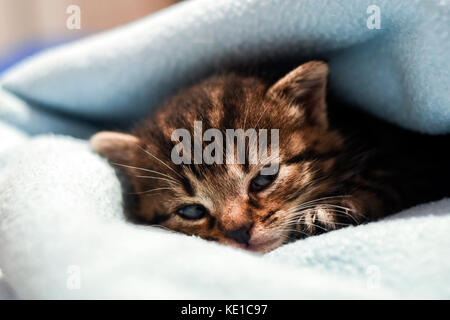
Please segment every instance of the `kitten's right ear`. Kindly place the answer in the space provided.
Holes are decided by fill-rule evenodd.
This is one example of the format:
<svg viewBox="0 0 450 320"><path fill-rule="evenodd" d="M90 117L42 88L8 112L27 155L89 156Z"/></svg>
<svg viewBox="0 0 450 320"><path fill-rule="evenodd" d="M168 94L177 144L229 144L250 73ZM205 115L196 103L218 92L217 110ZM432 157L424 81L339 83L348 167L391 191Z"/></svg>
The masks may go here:
<svg viewBox="0 0 450 320"><path fill-rule="evenodd" d="M132 153L138 148L140 140L134 135L116 132L104 131L96 134L90 139L90 144L93 149L107 159L112 163L122 163L129 164Z"/></svg>

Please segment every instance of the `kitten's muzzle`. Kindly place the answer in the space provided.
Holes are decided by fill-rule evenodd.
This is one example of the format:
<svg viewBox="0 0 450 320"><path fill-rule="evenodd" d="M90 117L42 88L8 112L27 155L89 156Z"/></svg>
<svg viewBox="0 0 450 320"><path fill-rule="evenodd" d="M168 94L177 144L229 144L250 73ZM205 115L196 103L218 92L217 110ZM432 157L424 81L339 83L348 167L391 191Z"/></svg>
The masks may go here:
<svg viewBox="0 0 450 320"><path fill-rule="evenodd" d="M233 239L239 243L239 244L243 244L248 245L251 236L250 233L251 226L244 226L244 227L226 232L226 236L229 238Z"/></svg>

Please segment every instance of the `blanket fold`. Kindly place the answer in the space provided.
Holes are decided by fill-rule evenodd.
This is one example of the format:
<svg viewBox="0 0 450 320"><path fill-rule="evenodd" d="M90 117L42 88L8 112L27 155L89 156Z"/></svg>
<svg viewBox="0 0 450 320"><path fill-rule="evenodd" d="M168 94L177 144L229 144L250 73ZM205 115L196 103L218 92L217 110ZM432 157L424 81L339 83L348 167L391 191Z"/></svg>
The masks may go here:
<svg viewBox="0 0 450 320"><path fill-rule="evenodd" d="M2 87L28 101L32 101L47 109L97 121L126 124L138 120L179 88L210 73L233 65L260 62L282 62L287 58L301 61L318 57L328 60L331 66L330 86L333 91L346 100L384 119L413 130L437 134L450 132L450 105L448 95L450 84L450 61L447 57L450 47L449 5L446 1L438 0L423 1L417 0L351 0L347 1L327 0L260 0L218 1L199 0L184 2L126 26L51 50L24 62L4 75L0 81ZM379 19L379 29L372 23L375 18Z"/></svg>

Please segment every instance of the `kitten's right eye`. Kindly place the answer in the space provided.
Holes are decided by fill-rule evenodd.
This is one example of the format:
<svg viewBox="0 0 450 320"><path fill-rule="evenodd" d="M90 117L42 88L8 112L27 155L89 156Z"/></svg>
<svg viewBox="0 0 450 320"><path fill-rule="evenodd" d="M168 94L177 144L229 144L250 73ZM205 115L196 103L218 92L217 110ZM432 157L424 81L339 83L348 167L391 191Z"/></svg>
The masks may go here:
<svg viewBox="0 0 450 320"><path fill-rule="evenodd" d="M186 219L194 220L195 219L199 219L205 216L208 212L208 211L205 207L201 205L196 204L194 205L189 205L181 208L177 210L177 214Z"/></svg>
<svg viewBox="0 0 450 320"><path fill-rule="evenodd" d="M278 172L274 173L276 174L270 175L262 175L261 173L252 180L250 184L250 192L258 192L266 188L267 187L276 179Z"/></svg>

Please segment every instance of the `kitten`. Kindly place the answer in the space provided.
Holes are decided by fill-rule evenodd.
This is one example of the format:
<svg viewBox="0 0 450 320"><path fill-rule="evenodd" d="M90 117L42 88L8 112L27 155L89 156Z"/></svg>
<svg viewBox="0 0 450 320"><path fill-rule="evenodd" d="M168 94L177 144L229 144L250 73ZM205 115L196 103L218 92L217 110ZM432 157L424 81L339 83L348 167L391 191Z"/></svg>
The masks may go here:
<svg viewBox="0 0 450 320"><path fill-rule="evenodd" d="M157 224L179 232L258 252L267 252L296 239L379 218L419 203L442 198L449 195L449 158L438 152L448 146L449 137L429 137L400 129L341 106L335 106L327 111L326 88L328 68L324 62L313 61L300 66L270 86L260 79L232 74L212 77L176 95L128 134L115 132L101 132L92 137L91 144L94 149L124 171L137 195L135 215L150 224ZM175 165L171 159L171 153L176 143L170 139L174 129L185 128L193 134L195 120L202 121L203 129L216 128L225 134L225 129L250 128L279 129L279 155L275 160L279 165L278 170L269 175L260 173L265 163L251 164L247 161L243 164L185 164Z"/></svg>

